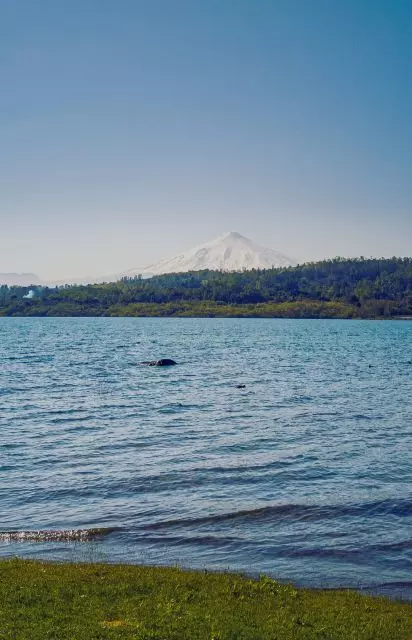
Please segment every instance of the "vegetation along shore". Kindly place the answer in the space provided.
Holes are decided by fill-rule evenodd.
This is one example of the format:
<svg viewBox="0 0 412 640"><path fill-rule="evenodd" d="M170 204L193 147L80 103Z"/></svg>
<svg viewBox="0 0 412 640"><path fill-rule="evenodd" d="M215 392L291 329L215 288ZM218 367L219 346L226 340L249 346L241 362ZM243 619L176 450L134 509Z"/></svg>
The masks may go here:
<svg viewBox="0 0 412 640"><path fill-rule="evenodd" d="M372 259L338 259L284 268L238 272L202 271L163 275L145 279L140 277L123 279L113 283L51 287L0 287L0 316L129 316L238 317L329 318L407 318L412 316L412 258Z"/></svg>
<svg viewBox="0 0 412 640"><path fill-rule="evenodd" d="M5 639L34 640L99 640L113 638L127 638L139 640L263 640L315 639L334 640L409 640L412 636L412 604L363 595L351 591L298 589L264 577L257 580L231 573L214 573L157 567L93 564L65 564L14 559L0 561L0 637Z"/></svg>

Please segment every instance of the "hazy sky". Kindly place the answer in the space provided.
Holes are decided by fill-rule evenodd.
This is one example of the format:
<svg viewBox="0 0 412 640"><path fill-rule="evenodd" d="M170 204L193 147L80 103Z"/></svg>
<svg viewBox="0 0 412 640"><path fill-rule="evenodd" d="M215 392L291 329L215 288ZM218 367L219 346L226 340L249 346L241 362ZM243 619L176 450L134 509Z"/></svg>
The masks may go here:
<svg viewBox="0 0 412 640"><path fill-rule="evenodd" d="M412 1L401 0L0 0L0 271L32 271L47 278L105 274L140 266L203 242L230 230L237 231L264 245L303 260L342 255L412 255Z"/></svg>

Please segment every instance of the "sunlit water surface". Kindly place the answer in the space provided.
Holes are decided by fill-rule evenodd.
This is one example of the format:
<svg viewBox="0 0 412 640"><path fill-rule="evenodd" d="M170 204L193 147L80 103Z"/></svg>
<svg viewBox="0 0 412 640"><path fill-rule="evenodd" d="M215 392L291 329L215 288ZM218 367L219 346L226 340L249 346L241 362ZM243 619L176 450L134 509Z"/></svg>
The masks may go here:
<svg viewBox="0 0 412 640"><path fill-rule="evenodd" d="M233 319L2 319L0 326L0 530L118 527L116 531L92 543L49 542L45 543L0 541L0 555L32 557L167 564L261 572L302 585L376 587L388 594L412 597L412 322ZM140 366L138 362L162 357L174 358L180 365L169 368Z"/></svg>

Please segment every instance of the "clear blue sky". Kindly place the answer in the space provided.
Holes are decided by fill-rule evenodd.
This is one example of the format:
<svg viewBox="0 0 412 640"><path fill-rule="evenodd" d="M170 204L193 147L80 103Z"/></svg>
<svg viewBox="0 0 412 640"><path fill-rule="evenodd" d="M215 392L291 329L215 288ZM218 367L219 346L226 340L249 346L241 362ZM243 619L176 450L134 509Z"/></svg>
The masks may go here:
<svg viewBox="0 0 412 640"><path fill-rule="evenodd" d="M44 277L105 274L143 265L193 246L231 229L240 232L257 242L303 260L342 255L412 255L412 1L399 0L0 0L0 271L33 271Z"/></svg>

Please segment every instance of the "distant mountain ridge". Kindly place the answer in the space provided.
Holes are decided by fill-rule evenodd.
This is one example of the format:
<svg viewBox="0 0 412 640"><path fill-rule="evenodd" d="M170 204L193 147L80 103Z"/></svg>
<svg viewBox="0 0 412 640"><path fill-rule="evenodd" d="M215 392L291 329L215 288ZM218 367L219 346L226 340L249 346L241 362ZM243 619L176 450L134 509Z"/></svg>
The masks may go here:
<svg viewBox="0 0 412 640"><path fill-rule="evenodd" d="M206 270L237 271L256 269L266 269L274 267L284 267L296 265L296 261L280 252L257 245L251 240L236 232L228 232L202 245L197 246L187 251L168 259L164 259L147 267L130 270L121 275L131 277L137 275L150 276L171 273Z"/></svg>
<svg viewBox="0 0 412 640"><path fill-rule="evenodd" d="M16 286L20 286L41 285L42 283L41 279L35 274L31 273L0 273L0 285Z"/></svg>

